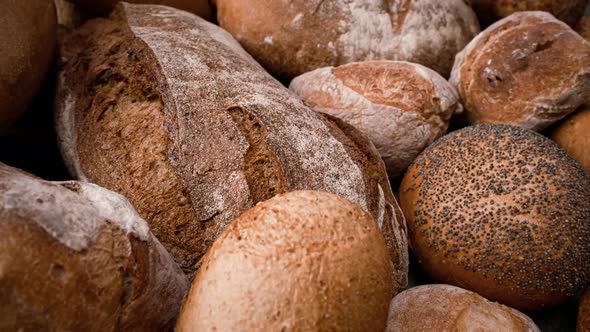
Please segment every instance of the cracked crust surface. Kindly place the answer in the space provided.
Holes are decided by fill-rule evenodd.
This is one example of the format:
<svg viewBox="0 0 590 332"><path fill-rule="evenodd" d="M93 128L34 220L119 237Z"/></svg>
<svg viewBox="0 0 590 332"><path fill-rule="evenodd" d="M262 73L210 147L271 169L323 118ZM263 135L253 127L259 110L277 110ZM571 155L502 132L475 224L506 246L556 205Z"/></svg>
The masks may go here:
<svg viewBox="0 0 590 332"><path fill-rule="evenodd" d="M405 238L405 223L390 188L382 161L371 144L353 129L324 117L305 107L300 100L271 77L224 31L188 13L161 6L121 4L110 18L91 21L67 39L62 56L65 62L58 97L57 123L62 153L73 174L124 194L149 223L152 230L190 276L198 267L200 258L230 221L259 201L285 191L311 189L332 192L351 200L370 212L381 227L391 251L399 288L405 287L407 280L407 246ZM184 49L179 57L177 49Z"/></svg>
<svg viewBox="0 0 590 332"><path fill-rule="evenodd" d="M87 331L126 330L160 331L171 327L175 320L188 285L188 280L159 242L151 234L146 223L136 213L122 196L94 185L72 181L64 182L47 182L0 163L0 231L3 235L0 241L0 296L3 300L0 304L0 330L83 330Z"/></svg>
<svg viewBox="0 0 590 332"><path fill-rule="evenodd" d="M569 27L546 12L519 12L497 22L475 37L456 58L450 81L457 89L461 96L468 118L475 123L499 123L516 125L539 131L569 114L584 103L590 101L590 43L582 38Z"/></svg>

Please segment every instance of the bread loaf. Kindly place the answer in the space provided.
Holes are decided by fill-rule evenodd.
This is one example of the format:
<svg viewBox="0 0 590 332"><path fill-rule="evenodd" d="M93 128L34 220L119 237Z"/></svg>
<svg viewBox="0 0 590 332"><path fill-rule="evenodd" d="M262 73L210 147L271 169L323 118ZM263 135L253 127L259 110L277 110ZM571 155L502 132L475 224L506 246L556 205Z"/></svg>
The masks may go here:
<svg viewBox="0 0 590 332"><path fill-rule="evenodd" d="M541 331L530 318L518 311L497 303L491 302L477 294L454 286L439 284L437 285L424 285L409 289L397 295L391 302L386 332L404 331L409 332L424 332L429 331L444 332L493 331L528 332L537 332Z"/></svg>
<svg viewBox="0 0 590 332"><path fill-rule="evenodd" d="M95 185L71 181L65 182L49 182L38 179L0 163L0 270L0 331L165 331L173 325L188 285L187 279L162 246L154 237L145 223L122 196Z"/></svg>
<svg viewBox="0 0 590 332"><path fill-rule="evenodd" d="M422 267L437 280L474 291L487 298L518 309L531 310L555 305L581 291L590 280L590 175L552 141L534 132L517 127L501 125L478 125L456 131L440 139L425 150L410 167L400 186L400 203L407 219L410 244Z"/></svg>
<svg viewBox="0 0 590 332"><path fill-rule="evenodd" d="M188 294L176 327L177 331L384 331L387 316L388 305L392 295L391 282L391 265L385 243L372 217L355 204L333 194L310 191L296 191L280 195L258 204L233 221L220 236L207 254Z"/></svg>
<svg viewBox="0 0 590 332"><path fill-rule="evenodd" d="M437 71L446 77L449 73L455 56L479 31L478 21L470 6L462 0L405 0L401 1L369 0L345 1L341 0L313 1L300 0L292 1L270 0L266 1L248 0L217 0L217 17L221 26L229 32L272 74L286 80L318 68L368 60L404 60L422 64Z"/></svg>
<svg viewBox="0 0 590 332"><path fill-rule="evenodd" d="M56 40L56 15L53 0L37 0L33 1L17 0L2 0L0 4L2 9L0 15L0 49L0 132L11 124L22 114L40 88L46 73L53 59Z"/></svg>
<svg viewBox="0 0 590 332"><path fill-rule="evenodd" d="M497 22L485 30L469 43L465 49L457 55L450 80L460 94L469 119L475 123L496 123L517 125L536 130L541 130L572 112L583 103L590 101L590 43L584 40L568 26L547 13L541 12L519 12Z"/></svg>
<svg viewBox="0 0 590 332"><path fill-rule="evenodd" d="M124 0L125 2L143 4L155 4L164 5L191 12L210 21L214 18L212 6L210 2L211 0ZM93 15L108 15L120 0L68 0L74 3L81 9L87 13Z"/></svg>
<svg viewBox="0 0 590 332"><path fill-rule="evenodd" d="M590 174L590 106L583 106L573 114L567 118L561 123L556 126L552 131L549 137L552 139L571 156Z"/></svg>
<svg viewBox="0 0 590 332"><path fill-rule="evenodd" d="M571 26L575 25L577 21L582 15L587 4L587 0L500 0L471 0L472 5L483 26L487 26L501 18L506 17L518 11L544 11L550 13L560 20L563 21Z"/></svg>
<svg viewBox="0 0 590 332"><path fill-rule="evenodd" d="M150 225L151 229L187 273L191 274L197 269L200 258L230 221L259 202L283 192L302 189L313 189L338 194L360 205L374 217L386 238L394 264L405 267L395 273L396 288L404 286L407 281L407 253L404 222L390 188L383 163L373 145L353 128L335 119L324 117L305 107L297 97L270 76L223 30L191 14L163 6L120 4L109 19L90 21L65 41L64 50L66 57L59 88L57 120L63 156L76 177L102 185L125 195Z"/></svg>
<svg viewBox="0 0 590 332"><path fill-rule="evenodd" d="M390 179L398 179L421 151L427 146L446 132L451 115L462 111L457 92L445 79L435 72L421 65L406 62L392 61L369 61L334 67L321 68L297 77L291 83L289 88L301 97L306 104L315 110L335 116L351 124L367 135L376 147L385 163Z"/></svg>

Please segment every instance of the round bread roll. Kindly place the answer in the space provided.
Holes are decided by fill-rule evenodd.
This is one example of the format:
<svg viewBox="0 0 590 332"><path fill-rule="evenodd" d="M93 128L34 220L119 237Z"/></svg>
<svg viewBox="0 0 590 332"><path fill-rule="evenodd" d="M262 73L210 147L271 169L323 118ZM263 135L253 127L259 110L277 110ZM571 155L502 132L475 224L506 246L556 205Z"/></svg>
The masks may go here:
<svg viewBox="0 0 590 332"><path fill-rule="evenodd" d="M585 170L590 173L590 106L584 106L567 118L555 128L554 128L549 137L552 139L571 156L582 165Z"/></svg>
<svg viewBox="0 0 590 332"><path fill-rule="evenodd" d="M580 301L578 313L576 331L579 332L586 332L590 331L590 286L583 294Z"/></svg>
<svg viewBox="0 0 590 332"><path fill-rule="evenodd" d="M422 64L437 71L447 78L452 66L454 57L479 31L479 24L471 7L462 0L410 0L396 1L372 0L343 1L339 0L315 1L297 0L293 1L271 0L217 0L217 17L221 26L229 32L273 75L288 80L296 76L321 67L334 66L360 61L385 59L409 61Z"/></svg>
<svg viewBox="0 0 590 332"><path fill-rule="evenodd" d="M211 5L210 0L122 0L129 3L148 4L156 4L168 6L191 12L210 21L214 18L212 5ZM83 11L92 15L108 15L120 0L67 0L74 3Z"/></svg>
<svg viewBox="0 0 590 332"><path fill-rule="evenodd" d="M544 11L550 13L560 20L572 26L574 26L578 20L583 14L588 0L495 0L471 0L472 5L479 19L483 26L487 26L500 19L508 16L518 11Z"/></svg>
<svg viewBox="0 0 590 332"><path fill-rule="evenodd" d="M439 285L424 285L409 289L397 295L391 302L386 332L404 331L409 332L414 331L418 332L429 331L445 332L464 331L499 331L522 332L540 332L540 330L530 318L518 311L500 304L492 302L473 292L449 285L437 284Z"/></svg>
<svg viewBox="0 0 590 332"><path fill-rule="evenodd" d="M162 246L150 232L146 223L137 214L123 196L94 185L76 182L50 182L41 180L0 163L0 286L0 331L165 331L173 326L189 284L185 276Z"/></svg>
<svg viewBox="0 0 590 332"><path fill-rule="evenodd" d="M402 176L409 165L423 149L446 132L451 115L462 111L457 92L445 79L435 72L421 65L406 62L388 61L372 61L349 64L337 67L321 68L297 77L291 83L289 88L301 97L306 104L315 110L335 116L349 123L367 135L376 147L384 161L390 179L396 179Z"/></svg>
<svg viewBox="0 0 590 332"><path fill-rule="evenodd" d="M176 331L372 331L384 331L389 303L392 295L391 280L392 268L384 241L372 217L357 205L337 195L312 191L297 191L277 196L257 205L234 220L218 238L206 256L183 305L176 327Z"/></svg>
<svg viewBox="0 0 590 332"><path fill-rule="evenodd" d="M392 193L383 162L375 148L362 134L339 120L323 116L306 107L299 98L270 76L222 29L186 12L162 6L121 3L109 18L90 21L66 39L62 55L66 62L62 71L57 102L57 129L64 158L74 176L122 193L148 222L153 232L188 274L192 275L199 265L199 260L230 221L259 202L284 192L305 189L325 191L340 195L360 205L373 216L385 236L394 264L406 266L395 274L395 289L399 290L407 284L408 253L404 219Z"/></svg>
<svg viewBox="0 0 590 332"><path fill-rule="evenodd" d="M14 122L24 111L40 88L46 73L53 59L56 41L57 26L56 21L56 14L53 0L37 0L33 1L17 0L1 0L2 13L0 15L0 74L0 131L4 130Z"/></svg>
<svg viewBox="0 0 590 332"><path fill-rule="evenodd" d="M423 268L437 280L474 291L489 299L518 309L532 310L555 305L576 294L590 282L590 175L552 141L534 132L518 127L499 125L478 125L454 132L442 138L429 147L417 158L404 177L400 189L401 206L407 218L411 248Z"/></svg>
<svg viewBox="0 0 590 332"><path fill-rule="evenodd" d="M495 23L476 37L456 58L450 81L457 89L461 96L468 118L475 123L495 123L516 125L539 131L569 114L584 103L590 101L590 44L568 26L547 13L541 12L519 12Z"/></svg>

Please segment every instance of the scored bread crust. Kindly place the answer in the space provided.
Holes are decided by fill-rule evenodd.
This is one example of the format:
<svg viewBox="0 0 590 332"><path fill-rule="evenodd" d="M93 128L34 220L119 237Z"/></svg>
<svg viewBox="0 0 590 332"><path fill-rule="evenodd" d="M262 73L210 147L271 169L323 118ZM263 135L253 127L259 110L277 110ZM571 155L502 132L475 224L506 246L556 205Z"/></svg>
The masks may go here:
<svg viewBox="0 0 590 332"><path fill-rule="evenodd" d="M516 125L539 131L569 114L584 103L590 101L590 43L583 39L568 26L546 12L518 12L495 23L482 32L467 45L456 57L450 80L461 96L468 118L475 123L496 123Z"/></svg>
<svg viewBox="0 0 590 332"><path fill-rule="evenodd" d="M368 0L346 1L341 0L315 1L300 0L294 1L279 1L217 0L218 19L222 27L228 31L273 75L287 79L321 67L336 66L352 62L381 59L410 61L422 64L437 71L447 78L451 68L454 57L479 31L478 21L470 6L462 0Z"/></svg>
<svg viewBox="0 0 590 332"><path fill-rule="evenodd" d="M270 76L223 30L191 14L163 6L120 4L110 18L91 21L67 39L62 54L65 62L57 102L57 124L63 156L73 174L124 194L150 225L152 230L186 272L192 274L198 267L200 259L229 221L258 202L285 191L311 189L336 193L358 204L370 213L381 227L389 245L399 282L396 289L407 284L407 248L405 236L405 222L400 215L388 182L383 163L367 139L342 123L326 118L305 107L299 99Z"/></svg>
<svg viewBox="0 0 590 332"><path fill-rule="evenodd" d="M399 294L392 299L389 310L388 322L386 332L405 331L439 331L443 332L486 331L539 332L541 331L530 318L516 310L494 302L489 301L476 293L453 286L440 284L424 285L412 288Z"/></svg>
<svg viewBox="0 0 590 332"><path fill-rule="evenodd" d="M457 92L446 80L437 73L419 64L397 61L368 61L348 64L337 67L328 67L317 69L299 76L292 80L289 88L302 98L304 102L314 110L338 117L351 124L368 136L384 160L390 179L396 179L402 176L409 165L423 149L446 132L451 115L462 111Z"/></svg>
<svg viewBox="0 0 590 332"><path fill-rule="evenodd" d="M276 196L258 204L235 219L220 236L205 257L202 268L198 271L177 323L176 331L383 331L386 322L388 305L392 295L391 276L392 269L383 239L371 216L358 206L339 196L324 192L306 191L295 191Z"/></svg>
<svg viewBox="0 0 590 332"><path fill-rule="evenodd" d="M150 232L147 226L123 196L91 184L72 181L60 182L43 181L0 163L0 231L3 235L0 241L0 264L2 271L1 304L0 330L82 330L86 331L127 330L161 331L171 327L176 319L182 300L189 285L186 277L176 265L169 254Z"/></svg>

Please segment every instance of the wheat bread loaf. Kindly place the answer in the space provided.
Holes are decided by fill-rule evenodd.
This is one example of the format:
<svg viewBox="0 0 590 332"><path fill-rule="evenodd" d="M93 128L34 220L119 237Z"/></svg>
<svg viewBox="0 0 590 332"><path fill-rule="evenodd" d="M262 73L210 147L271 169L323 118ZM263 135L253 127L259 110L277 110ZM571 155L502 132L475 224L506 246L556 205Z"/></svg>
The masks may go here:
<svg viewBox="0 0 590 332"><path fill-rule="evenodd" d="M133 209L126 199L120 195L92 184L71 181L61 182L44 181L0 163L0 270L0 331L161 331L172 327L189 284L184 274L163 247L150 232L147 224Z"/></svg>
<svg viewBox="0 0 590 332"><path fill-rule="evenodd" d="M372 215L383 232L395 265L403 267L395 272L396 289L407 283L407 253L404 221L390 188L383 163L373 145L355 129L336 119L323 116L305 107L298 98L269 75L222 29L186 12L157 5L135 5L123 3L119 5L110 18L90 21L66 39L63 55L65 63L62 71L57 102L57 123L63 155L72 173L78 178L96 183L125 195L150 225L151 229L187 273L192 274L198 267L200 258L230 221L257 203L283 192L302 189L320 190L338 194L358 204Z"/></svg>

